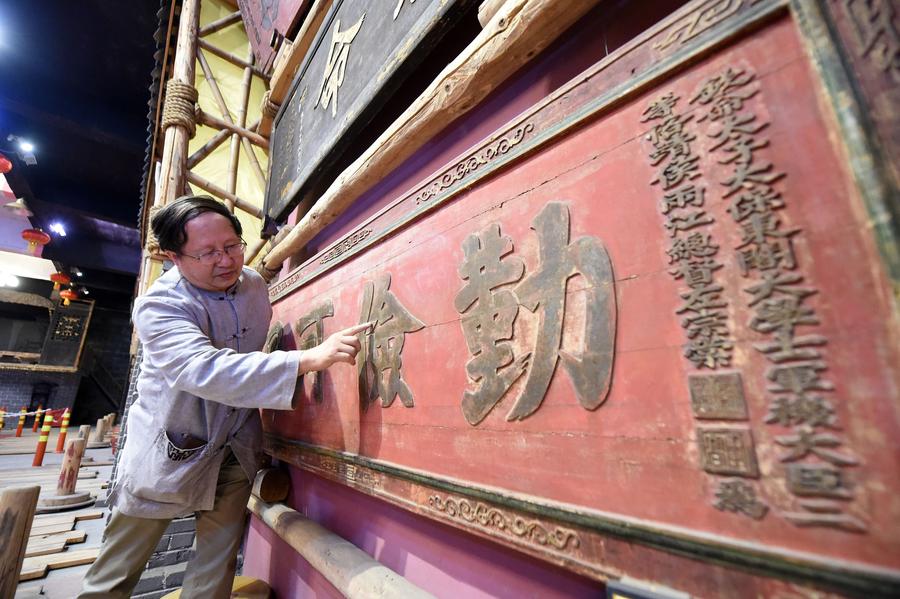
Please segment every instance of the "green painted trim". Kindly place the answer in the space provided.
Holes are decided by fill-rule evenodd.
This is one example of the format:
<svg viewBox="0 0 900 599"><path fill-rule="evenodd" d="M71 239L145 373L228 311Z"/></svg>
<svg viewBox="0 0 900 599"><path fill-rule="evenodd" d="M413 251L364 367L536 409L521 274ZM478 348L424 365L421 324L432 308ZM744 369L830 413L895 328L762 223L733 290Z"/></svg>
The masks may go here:
<svg viewBox="0 0 900 599"><path fill-rule="evenodd" d="M892 284L896 309L900 299L900 211L900 193L888 172L885 158L877 141L873 126L867 114L862 96L851 75L852 69L844 52L836 29L823 0L790 0L791 9L812 62L820 79L839 128L840 137L845 145L847 158L857 187L869 217L877 246Z"/></svg>
<svg viewBox="0 0 900 599"><path fill-rule="evenodd" d="M774 551L757 551L731 543L723 537L718 541L655 527L651 525L608 516L601 516L547 505L504 494L475 485L463 484L377 461L372 459L266 433L265 438L273 444L293 447L305 452L321 455L379 472L387 476L500 506L599 534L613 537L689 558L743 570L753 573L826 588L852 596L868 597L900 597L900 573L886 570L858 568L824 558L820 561L805 559L801 556L780 554Z"/></svg>
<svg viewBox="0 0 900 599"><path fill-rule="evenodd" d="M460 193L564 135L594 120L643 92L658 81L688 67L738 36L758 27L787 9L787 0L766 0L701 34L660 62L652 64L645 70L593 99L567 117L543 131L537 131L535 135L471 175L463 178L421 207L404 214L384 229L372 234L363 242L324 266L315 267L308 275L300 278L270 297L270 302L276 302L300 287L325 274L340 264L452 199ZM532 116L543 108L542 104L468 149L467 155L527 123ZM321 258L324 253L340 244L338 240L282 279L287 280L296 272ZM465 156L459 156L437 171L441 173ZM612 59L602 59L599 64L618 61L619 56L613 54ZM554 92L557 98L568 91L568 86ZM374 217L357 226L353 231L362 230ZM428 181L424 181L415 187L416 192ZM406 194L397 201L404 201L411 194Z"/></svg>

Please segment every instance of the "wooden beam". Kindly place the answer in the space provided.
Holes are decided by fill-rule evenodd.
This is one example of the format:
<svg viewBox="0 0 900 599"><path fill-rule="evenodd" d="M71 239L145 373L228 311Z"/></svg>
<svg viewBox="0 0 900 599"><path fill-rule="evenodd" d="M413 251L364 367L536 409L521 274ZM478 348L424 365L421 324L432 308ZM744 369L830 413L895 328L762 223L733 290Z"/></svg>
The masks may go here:
<svg viewBox="0 0 900 599"><path fill-rule="evenodd" d="M250 69L257 76L268 82L270 78L262 70L248 62L212 44L201 38L198 41L200 48L213 54L242 69Z"/></svg>
<svg viewBox="0 0 900 599"><path fill-rule="evenodd" d="M12 599L15 595L32 526L32 522L41 486L24 486L5 489L0 496L0 545L3 549L0 553L0 599Z"/></svg>
<svg viewBox="0 0 900 599"><path fill-rule="evenodd" d="M179 196L183 187L188 151L189 131L181 125L172 125L165 130L160 179L160 204L165 205ZM185 84L194 85L194 65L197 52L197 34L199 19L199 0L183 0L182 6L172 78Z"/></svg>
<svg viewBox="0 0 900 599"><path fill-rule="evenodd" d="M286 259L297 252L324 227L333 222L363 193L381 180L452 122L473 108L510 76L550 44L601 0L572 0L565 2L554 0L508 0L490 22L453 62L449 64L401 116L355 161L342 172L297 224L288 236L266 256L264 263L267 270L278 270Z"/></svg>
<svg viewBox="0 0 900 599"><path fill-rule="evenodd" d="M486 27L492 18L499 10L502 6L505 0L483 0L478 9L478 20L482 27Z"/></svg>
<svg viewBox="0 0 900 599"><path fill-rule="evenodd" d="M270 82L269 102L279 105L285 100L295 75L302 63L334 0L316 0L311 7L307 16L293 42L286 58L279 63L274 70ZM263 136L270 137L273 119L262 109L262 118L258 130Z"/></svg>
<svg viewBox="0 0 900 599"><path fill-rule="evenodd" d="M233 24L241 21L241 15L240 11L235 11L200 28L198 36L203 37L221 30Z"/></svg>
<svg viewBox="0 0 900 599"><path fill-rule="evenodd" d="M186 177L189 182L226 202L232 202L234 206L255 217L261 219L262 215L262 210L249 202L240 198L234 194L229 192L225 189L216 185L210 181L188 170Z"/></svg>
<svg viewBox="0 0 900 599"><path fill-rule="evenodd" d="M432 594L414 585L405 578L377 561L356 546L283 504L268 504L251 495L247 508L267 525L337 589L345 597L352 599L379 597L401 597L409 599L433 598Z"/></svg>

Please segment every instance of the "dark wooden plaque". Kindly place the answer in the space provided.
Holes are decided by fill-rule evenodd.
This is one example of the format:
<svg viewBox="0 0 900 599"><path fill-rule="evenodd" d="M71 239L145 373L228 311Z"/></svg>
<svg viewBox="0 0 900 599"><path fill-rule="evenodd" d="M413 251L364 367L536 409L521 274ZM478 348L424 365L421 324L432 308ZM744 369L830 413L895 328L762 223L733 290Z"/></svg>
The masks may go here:
<svg viewBox="0 0 900 599"><path fill-rule="evenodd" d="M306 12L311 0L238 0L238 4L246 31L257 63L264 71L268 70L274 59L277 46L276 42L278 37L284 37L296 26L300 16Z"/></svg>
<svg viewBox="0 0 900 599"><path fill-rule="evenodd" d="M325 165L340 155L352 139L386 103L405 77L427 54L429 50L474 1L458 0L450 2L402 0L374 3L363 0L338 0L331 9L296 80L276 119L271 146L272 163L265 204L266 213L276 220L282 220L316 179L324 174Z"/></svg>
<svg viewBox="0 0 900 599"><path fill-rule="evenodd" d="M57 307L52 316L43 347L39 364L45 365L77 367L83 343L87 333L94 303L93 301L72 301L69 306L64 306L61 302Z"/></svg>

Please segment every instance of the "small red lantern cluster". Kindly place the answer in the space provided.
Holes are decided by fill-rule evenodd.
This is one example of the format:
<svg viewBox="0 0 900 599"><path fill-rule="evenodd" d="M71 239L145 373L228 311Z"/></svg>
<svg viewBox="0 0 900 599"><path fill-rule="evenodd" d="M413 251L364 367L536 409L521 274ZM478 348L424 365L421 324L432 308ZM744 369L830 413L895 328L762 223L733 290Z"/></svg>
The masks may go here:
<svg viewBox="0 0 900 599"><path fill-rule="evenodd" d="M5 174L11 171L13 166L11 161L4 155L0 153L0 174Z"/></svg>
<svg viewBox="0 0 900 599"><path fill-rule="evenodd" d="M49 243L51 240L50 236L46 233L39 229L32 228L32 229L23 230L21 235L23 239L28 242L28 253L34 256L38 256L38 246L43 246Z"/></svg>

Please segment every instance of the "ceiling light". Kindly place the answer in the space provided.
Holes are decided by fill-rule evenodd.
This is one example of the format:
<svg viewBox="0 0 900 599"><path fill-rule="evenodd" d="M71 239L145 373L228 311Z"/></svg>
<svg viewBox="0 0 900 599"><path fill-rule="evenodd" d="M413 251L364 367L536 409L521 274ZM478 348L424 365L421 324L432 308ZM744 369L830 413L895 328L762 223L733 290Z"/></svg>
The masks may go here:
<svg viewBox="0 0 900 599"><path fill-rule="evenodd" d="M89 295L90 293L90 292L87 288L83 287L80 288L81 293L85 295Z"/></svg>
<svg viewBox="0 0 900 599"><path fill-rule="evenodd" d="M34 151L34 145L26 140L19 139L19 149L25 153L29 153Z"/></svg>
<svg viewBox="0 0 900 599"><path fill-rule="evenodd" d="M66 231L62 224L58 222L50 224L49 228L51 231L57 234L62 237L66 237Z"/></svg>
<svg viewBox="0 0 900 599"><path fill-rule="evenodd" d="M74 274L78 277L83 277L83 272L81 271L77 267L73 269Z"/></svg>

